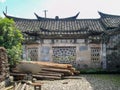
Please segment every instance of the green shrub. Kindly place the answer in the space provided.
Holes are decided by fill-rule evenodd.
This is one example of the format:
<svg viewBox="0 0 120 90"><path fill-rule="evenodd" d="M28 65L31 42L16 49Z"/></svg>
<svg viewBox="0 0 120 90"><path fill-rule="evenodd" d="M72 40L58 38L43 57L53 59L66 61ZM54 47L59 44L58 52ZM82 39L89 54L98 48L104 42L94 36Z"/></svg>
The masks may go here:
<svg viewBox="0 0 120 90"><path fill-rule="evenodd" d="M23 40L22 32L21 34L20 30L18 30L15 26L15 25L14 21L9 19L5 18L4 19L0 18L0 46L5 47L7 50L8 57L8 61L10 65L15 65L20 59L21 61L21 56L22 48L21 50L22 44L21 44Z"/></svg>

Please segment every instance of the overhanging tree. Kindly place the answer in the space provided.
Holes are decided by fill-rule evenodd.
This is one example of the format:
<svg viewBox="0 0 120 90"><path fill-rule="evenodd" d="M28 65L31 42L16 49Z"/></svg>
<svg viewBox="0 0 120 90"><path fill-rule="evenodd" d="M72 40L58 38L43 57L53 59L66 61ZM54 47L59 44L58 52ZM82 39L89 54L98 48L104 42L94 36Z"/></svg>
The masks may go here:
<svg viewBox="0 0 120 90"><path fill-rule="evenodd" d="M14 21L7 18L0 18L0 46L2 46L6 48L7 50L9 63L10 65L14 65L21 59L21 55L22 49L21 50L22 44L21 44L23 40L22 32L21 34L20 30L18 30L15 26L15 25Z"/></svg>

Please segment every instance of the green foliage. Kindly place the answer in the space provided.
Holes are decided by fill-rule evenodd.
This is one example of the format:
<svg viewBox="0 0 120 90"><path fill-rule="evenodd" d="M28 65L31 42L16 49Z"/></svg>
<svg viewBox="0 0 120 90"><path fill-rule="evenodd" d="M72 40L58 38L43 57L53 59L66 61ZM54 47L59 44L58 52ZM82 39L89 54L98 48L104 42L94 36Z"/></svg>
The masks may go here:
<svg viewBox="0 0 120 90"><path fill-rule="evenodd" d="M20 33L20 29L19 31L15 26L15 25L14 21L9 19L5 18L4 19L0 18L0 46L2 46L6 48L7 49L8 57L10 65L15 65L16 64L18 60L20 60L22 50L21 49L21 45L22 47L21 42L23 41L23 37L21 31Z"/></svg>
<svg viewBox="0 0 120 90"><path fill-rule="evenodd" d="M82 74L100 74L105 72L100 68L96 69L97 68L90 68L86 69L81 69L80 72Z"/></svg>
<svg viewBox="0 0 120 90"><path fill-rule="evenodd" d="M90 68L88 69L81 69L80 72L82 74L120 74L120 71L112 71L104 70L100 68L96 69L97 68Z"/></svg>

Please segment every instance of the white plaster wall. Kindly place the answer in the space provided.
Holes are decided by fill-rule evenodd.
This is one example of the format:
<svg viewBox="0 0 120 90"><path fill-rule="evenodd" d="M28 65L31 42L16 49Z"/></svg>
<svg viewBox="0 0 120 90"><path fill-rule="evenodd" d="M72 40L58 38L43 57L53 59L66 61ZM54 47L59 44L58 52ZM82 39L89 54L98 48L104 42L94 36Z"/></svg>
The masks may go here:
<svg viewBox="0 0 120 90"><path fill-rule="evenodd" d="M87 44L87 46L84 41L83 39L83 41L75 43L76 44L70 43L62 43L59 41L55 43L54 44L49 41L50 42L44 41L44 43L43 44L39 43L40 44L31 44L26 46L26 49L30 48L34 47L32 48L37 47L38 49L38 61L41 61L41 59L43 56L42 51L41 53L42 47L49 47L50 48L49 53L49 62L52 62L53 61L52 57L53 53L52 47L56 47L57 45L57 47L62 46L75 46L76 48L76 56L75 65L79 68L84 68L84 65L88 65L86 66L91 67L92 63L91 65L91 48L90 50L91 46L92 45ZM86 46L87 48L87 50L81 51L80 50L81 45L82 46ZM101 45L98 46L101 47ZM94 46L93 44L92 46Z"/></svg>

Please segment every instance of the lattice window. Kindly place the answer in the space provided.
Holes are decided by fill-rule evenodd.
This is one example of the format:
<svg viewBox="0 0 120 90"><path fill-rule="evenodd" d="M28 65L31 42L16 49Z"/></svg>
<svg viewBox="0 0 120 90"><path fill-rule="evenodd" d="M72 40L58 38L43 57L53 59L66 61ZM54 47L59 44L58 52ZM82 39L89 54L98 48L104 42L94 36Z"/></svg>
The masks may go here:
<svg viewBox="0 0 120 90"><path fill-rule="evenodd" d="M28 48L28 58L32 61L37 61L38 59L38 48L36 47L32 48Z"/></svg>
<svg viewBox="0 0 120 90"><path fill-rule="evenodd" d="M94 63L100 63L100 47L91 47L91 61Z"/></svg>
<svg viewBox="0 0 120 90"><path fill-rule="evenodd" d="M63 63L71 63L76 60L76 47L72 46L68 46L66 47L55 47L51 48L53 49L53 60L54 62Z"/></svg>

